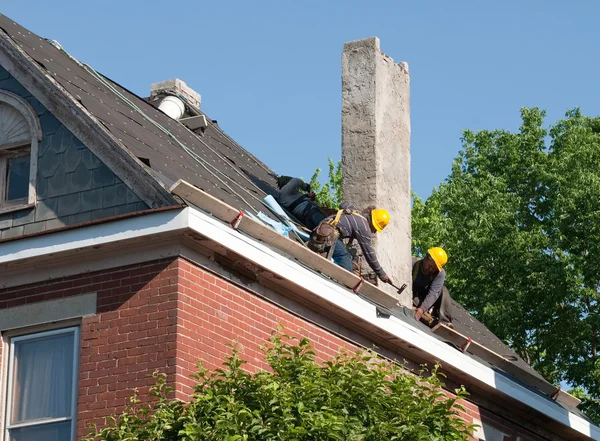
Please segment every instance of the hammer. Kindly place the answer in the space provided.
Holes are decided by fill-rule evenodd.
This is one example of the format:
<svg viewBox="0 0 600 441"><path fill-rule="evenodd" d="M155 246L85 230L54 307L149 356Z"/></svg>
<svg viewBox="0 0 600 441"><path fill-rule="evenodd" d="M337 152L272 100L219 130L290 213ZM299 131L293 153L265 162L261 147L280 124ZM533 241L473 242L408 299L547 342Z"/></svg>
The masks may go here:
<svg viewBox="0 0 600 441"><path fill-rule="evenodd" d="M407 284L405 283L400 287L398 287L391 282L391 280L387 282L387 283L394 287L394 288L398 290L397 293L397 294L401 294L407 286Z"/></svg>

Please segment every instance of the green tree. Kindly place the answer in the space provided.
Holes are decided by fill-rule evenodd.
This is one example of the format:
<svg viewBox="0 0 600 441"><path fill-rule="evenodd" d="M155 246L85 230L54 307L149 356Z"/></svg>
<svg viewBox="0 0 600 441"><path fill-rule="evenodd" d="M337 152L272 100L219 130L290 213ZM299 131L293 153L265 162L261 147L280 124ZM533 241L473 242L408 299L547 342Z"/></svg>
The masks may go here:
<svg viewBox="0 0 600 441"><path fill-rule="evenodd" d="M336 165L331 158L328 158L328 162L329 166L328 175L329 180L322 185L318 179L321 171L318 167L310 180L311 189L315 194L317 204L324 207L333 208L338 208L340 203L342 202L342 165L340 160Z"/></svg>
<svg viewBox="0 0 600 441"><path fill-rule="evenodd" d="M371 352L344 353L320 365L307 339L298 340L276 332L263 350L271 370L250 374L242 369L244 362L236 350L227 358L223 369L210 373L201 368L195 376L197 384L191 401L184 403L166 398L169 392L162 375L155 375L158 381L152 392L156 399L154 405L141 405L135 395L130 406L118 416L110 419L108 427L98 430L93 428L90 440L121 441L220 441L331 440L374 441L397 440L466 441L474 428L459 418L458 411L465 411L456 401L467 394L462 387L456 391L456 398L448 398L443 392L440 374L437 367L425 376L408 373L396 364L378 358Z"/></svg>
<svg viewBox="0 0 600 441"><path fill-rule="evenodd" d="M600 396L600 362L597 351L600 316L598 309L600 274L600 118L583 117L578 109L568 112L565 118L548 128L543 123L545 113L536 108L521 110L522 124L515 134L504 130L464 131L462 149L453 164L451 173L425 202L413 196L413 251L421 253L430 246L439 244L448 250L448 282L454 297L469 309L498 336L508 343L549 380L556 383L563 381L586 391L585 404L592 414Z"/></svg>

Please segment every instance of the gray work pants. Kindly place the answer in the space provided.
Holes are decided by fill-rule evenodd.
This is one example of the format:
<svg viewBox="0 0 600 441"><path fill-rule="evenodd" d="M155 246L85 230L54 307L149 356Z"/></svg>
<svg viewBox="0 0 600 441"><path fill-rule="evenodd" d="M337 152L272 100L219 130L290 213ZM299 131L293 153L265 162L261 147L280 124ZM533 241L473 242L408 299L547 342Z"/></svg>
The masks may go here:
<svg viewBox="0 0 600 441"><path fill-rule="evenodd" d="M452 323L452 316L451 309L452 311L451 299L450 294L448 288L444 285L442 289L442 293L433 305L431 309L431 313L433 317L437 318L443 323ZM424 299L417 296L413 298L413 303L415 307L419 307Z"/></svg>

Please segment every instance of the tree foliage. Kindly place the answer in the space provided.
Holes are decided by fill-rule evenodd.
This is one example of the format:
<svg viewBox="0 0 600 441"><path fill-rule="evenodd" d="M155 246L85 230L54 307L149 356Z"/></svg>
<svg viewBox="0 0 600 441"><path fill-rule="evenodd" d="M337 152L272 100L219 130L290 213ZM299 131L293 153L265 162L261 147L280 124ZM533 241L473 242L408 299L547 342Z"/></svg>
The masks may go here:
<svg viewBox="0 0 600 441"><path fill-rule="evenodd" d="M321 169L317 168L310 180L310 186L316 197L316 203L321 206L331 208L338 208L340 203L342 202L342 165L340 160L336 165L331 158L328 158L328 163L329 167L328 174L328 180L324 184L320 184L319 177Z"/></svg>
<svg viewBox="0 0 600 441"><path fill-rule="evenodd" d="M451 173L425 202L413 195L413 251L419 253L433 245L445 246L449 255L447 277L453 296L468 308L499 337L508 343L549 380L556 383L564 381L587 392L583 397L590 414L599 415L597 404L600 397L600 360L597 352L600 324L599 304L600 264L600 118L584 117L579 110L569 111L564 119L547 128L542 121L546 114L535 107L521 110L522 123L517 133L499 130L463 133L462 149L453 164Z"/></svg>
<svg viewBox="0 0 600 441"><path fill-rule="evenodd" d="M408 373L395 364L379 359L371 352L344 353L322 364L316 362L314 353L307 339L296 340L276 332L263 350L270 369L253 375L242 369L244 362L236 349L226 360L223 369L210 373L201 367L194 377L197 382L192 399L186 403L168 399L164 376L156 374L157 385L151 390L156 399L152 406L142 405L134 395L131 405L118 416L109 419L109 426L100 430L93 429L89 440L122 441L173 441L215 441L336 440L359 441L412 440L450 441L467 440L472 427L458 417L458 411L465 411L456 401L466 395L463 388L456 390L457 398L448 398L441 389L442 384L437 366L426 378Z"/></svg>

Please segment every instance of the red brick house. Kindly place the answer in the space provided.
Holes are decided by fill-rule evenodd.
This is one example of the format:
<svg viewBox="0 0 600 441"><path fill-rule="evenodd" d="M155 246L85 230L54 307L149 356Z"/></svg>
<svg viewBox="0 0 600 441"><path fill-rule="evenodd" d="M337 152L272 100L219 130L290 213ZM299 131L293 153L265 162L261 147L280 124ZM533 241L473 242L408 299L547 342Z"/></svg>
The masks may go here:
<svg viewBox="0 0 600 441"><path fill-rule="evenodd" d="M39 37L0 15L0 177L0 375L0 440L74 440L86 436L89 423L103 424L103 417L118 412L136 387L144 394L155 369L166 372L178 398L188 397L192 383L189 377L200 358L209 369L219 366L230 342L237 340L252 370L264 368L258 348L278 325L310 338L320 358L331 357L341 348L376 347L383 356L416 364L440 361L448 378L448 389L463 383L471 393L462 416L483 426L474 438L490 441L600 439L600 430L577 409L577 400L550 384L456 304L455 331L439 328L435 332L414 320L410 309L398 306L394 296L317 256L251 216L267 211L261 202L274 184L275 174L223 132L218 125L199 110L199 96L177 81L156 85L149 99L142 99L68 55L58 44ZM179 105L183 105L175 120L164 112Z"/></svg>

